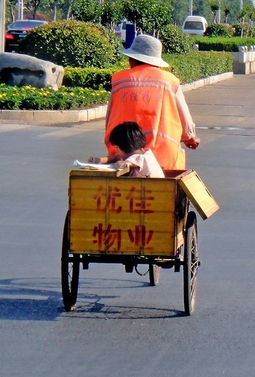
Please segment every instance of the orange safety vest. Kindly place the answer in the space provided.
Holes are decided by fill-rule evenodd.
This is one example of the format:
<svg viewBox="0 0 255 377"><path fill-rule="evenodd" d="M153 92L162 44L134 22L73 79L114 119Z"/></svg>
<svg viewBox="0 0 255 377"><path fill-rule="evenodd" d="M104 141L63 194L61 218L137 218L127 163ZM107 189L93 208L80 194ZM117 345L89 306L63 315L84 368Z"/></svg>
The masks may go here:
<svg viewBox="0 0 255 377"><path fill-rule="evenodd" d="M114 127L121 123L128 121L132 121L137 122L144 132L146 136L146 148L150 148L155 155L159 163L163 169L185 169L185 152L181 147L180 142L183 130L175 98L175 94L179 86L179 80L172 74L156 67L145 64L113 74L112 79L112 86L111 99L106 126L105 141L109 155L116 155L116 148L109 143L109 136Z"/></svg>

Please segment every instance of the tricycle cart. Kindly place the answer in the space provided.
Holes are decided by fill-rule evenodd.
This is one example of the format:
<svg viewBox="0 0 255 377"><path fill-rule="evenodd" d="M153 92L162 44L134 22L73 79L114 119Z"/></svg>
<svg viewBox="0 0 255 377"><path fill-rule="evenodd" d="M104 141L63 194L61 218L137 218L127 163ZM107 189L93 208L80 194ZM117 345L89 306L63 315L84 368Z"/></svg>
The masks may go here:
<svg viewBox="0 0 255 377"><path fill-rule="evenodd" d="M86 270L91 263L118 263L124 265L126 272L132 272L140 264L148 264L149 282L151 286L158 284L160 268L173 268L177 272L183 269L184 308L186 315L190 315L194 310L197 284L197 274L200 263L198 255L197 238L197 220L195 212L189 210L190 201L204 220L217 211L219 207L208 190L194 170L173 171L165 171L166 178L153 178L149 179L124 176L116 177L119 173L107 171L95 171L79 169L70 171L69 184L69 207L64 224L61 266L62 278L62 291L64 306L66 311L74 310L76 304L78 289L80 264Z"/></svg>

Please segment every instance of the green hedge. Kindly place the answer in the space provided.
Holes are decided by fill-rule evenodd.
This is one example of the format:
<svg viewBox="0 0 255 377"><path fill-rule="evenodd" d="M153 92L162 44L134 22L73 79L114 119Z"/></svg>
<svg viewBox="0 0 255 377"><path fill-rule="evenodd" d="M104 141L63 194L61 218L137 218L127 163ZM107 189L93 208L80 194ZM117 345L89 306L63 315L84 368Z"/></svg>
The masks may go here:
<svg viewBox="0 0 255 377"><path fill-rule="evenodd" d="M175 25L167 25L161 30L160 35L160 39L162 43L164 53L175 53L179 54L183 53L187 53L191 48L190 40L188 36L184 33L180 27Z"/></svg>
<svg viewBox="0 0 255 377"><path fill-rule="evenodd" d="M26 54L64 66L81 67L96 67L103 68L110 67L120 59L120 55L117 51L123 47L120 39L112 32L101 25L90 23L81 22L73 20L66 20L68 21L51 22L40 27L32 29L22 41L19 48L18 52Z"/></svg>
<svg viewBox="0 0 255 377"><path fill-rule="evenodd" d="M249 46L255 45L255 38L253 37L231 37L233 38L225 37L205 37L201 38L194 38L193 41L199 45L199 50L202 51L220 51L237 52L239 46L246 46L251 47Z"/></svg>
<svg viewBox="0 0 255 377"><path fill-rule="evenodd" d="M165 57L165 58L171 67L171 71L177 76L178 76L182 83L186 83L214 75L226 72L230 72L234 69L232 68L233 62L233 58L230 53L220 52L202 52L192 52L187 54L181 55L169 55Z"/></svg>
<svg viewBox="0 0 255 377"><path fill-rule="evenodd" d="M167 70L170 70L180 78L181 82L190 82L195 80L224 72L232 71L232 58L231 54L222 52L195 52L193 51L186 54L166 54L163 56L170 66ZM118 70L128 68L128 60L123 60L121 65L114 66L110 69L84 68L70 68L72 67L65 68L64 85L77 87L75 86L89 87L95 89L100 89L101 87L107 90L111 90L111 75Z"/></svg>
<svg viewBox="0 0 255 377"><path fill-rule="evenodd" d="M126 58L119 64L114 66L110 69L86 68L66 68L64 82L66 86L62 86L57 92L49 88L37 89L30 86L14 87L0 84L0 109L6 109L10 110L15 109L54 110L75 109L83 108L98 104L104 104L108 102L110 87L110 81L112 73L124 68L128 68L128 62ZM191 52L186 54L172 54L164 55L164 59L171 65L168 69L178 76L183 83L189 82L213 75L228 71L232 71L232 56L230 53L214 52Z"/></svg>
<svg viewBox="0 0 255 377"><path fill-rule="evenodd" d="M63 85L70 87L77 86L88 88L91 88L97 90L101 88L110 91L111 89L111 78L113 71L112 69L85 68L76 68L66 67L65 70Z"/></svg>

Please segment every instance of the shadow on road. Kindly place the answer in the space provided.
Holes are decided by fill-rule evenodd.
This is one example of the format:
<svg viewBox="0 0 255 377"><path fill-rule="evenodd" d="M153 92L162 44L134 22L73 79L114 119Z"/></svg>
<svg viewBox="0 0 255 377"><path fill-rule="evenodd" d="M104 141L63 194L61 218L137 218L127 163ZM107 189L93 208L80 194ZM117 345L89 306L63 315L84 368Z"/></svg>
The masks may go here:
<svg viewBox="0 0 255 377"><path fill-rule="evenodd" d="M66 313L63 307L61 294L60 281L56 278L18 278L10 279L0 280L0 319L7 320L55 321L60 316L85 319L156 319L182 317L184 315L182 311L174 310L166 308L159 308L142 304L133 306L132 304L120 305L123 299L124 291L128 289L143 288L149 284L145 282L140 282L130 279L99 279L101 278L81 280L80 288L77 301L77 311Z"/></svg>
<svg viewBox="0 0 255 377"><path fill-rule="evenodd" d="M85 280L81 279L79 289L76 311L63 314L72 318L101 319L157 319L183 317L185 312L169 308L169 303L167 303L165 308L146 305L142 302L137 305L137 301L135 298L136 305L132 305L133 297L128 297L124 305L121 304L131 290L143 289L147 287L150 291L156 288L150 287L148 282L130 279L100 278L90 278ZM89 290L90 294L87 293Z"/></svg>
<svg viewBox="0 0 255 377"><path fill-rule="evenodd" d="M176 310L171 310L171 309L142 306L136 306L128 305L130 306L112 305L108 306L97 301L90 303L82 302L80 301L75 312L66 313L65 316L76 318L96 319L107 320L107 319L116 320L122 319L129 320L159 319L163 319L181 317L185 316L184 312Z"/></svg>
<svg viewBox="0 0 255 377"><path fill-rule="evenodd" d="M39 278L17 278L15 279L10 279L0 280L0 319L7 320L19 320L48 321L54 321L61 314L62 310L61 296L58 279Z"/></svg>

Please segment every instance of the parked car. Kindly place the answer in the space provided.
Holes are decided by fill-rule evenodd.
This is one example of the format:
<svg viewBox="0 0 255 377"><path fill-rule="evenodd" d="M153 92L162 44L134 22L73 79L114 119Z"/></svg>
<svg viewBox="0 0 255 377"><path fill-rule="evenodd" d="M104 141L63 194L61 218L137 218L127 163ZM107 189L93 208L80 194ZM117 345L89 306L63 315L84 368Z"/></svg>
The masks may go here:
<svg viewBox="0 0 255 377"><path fill-rule="evenodd" d="M193 36L202 36L206 30L207 26L208 26L207 22L205 18L201 16L187 16L182 26L182 30L187 34Z"/></svg>
<svg viewBox="0 0 255 377"><path fill-rule="evenodd" d="M5 51L8 52L15 52L17 49L21 40L26 37L28 31L36 27L43 25L47 23L47 21L39 20L17 20L12 23L9 26L5 35Z"/></svg>

